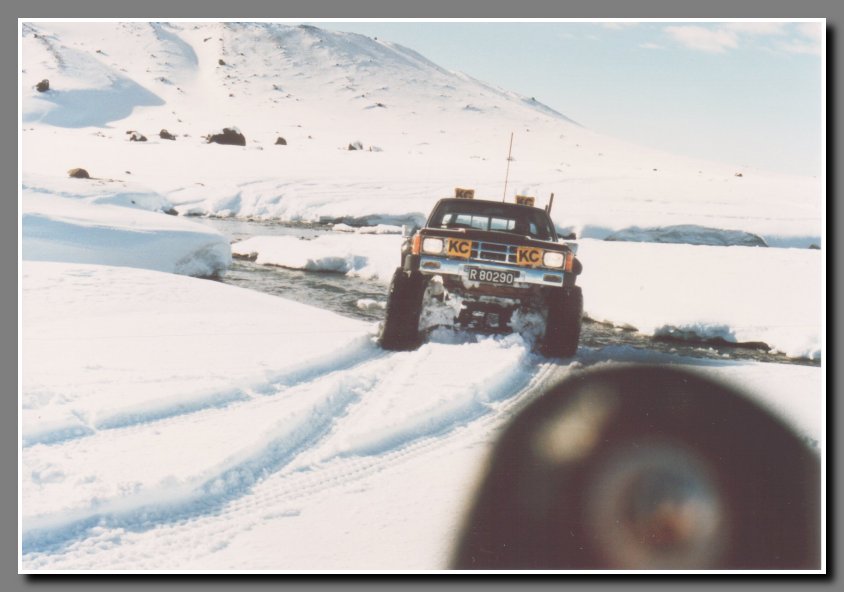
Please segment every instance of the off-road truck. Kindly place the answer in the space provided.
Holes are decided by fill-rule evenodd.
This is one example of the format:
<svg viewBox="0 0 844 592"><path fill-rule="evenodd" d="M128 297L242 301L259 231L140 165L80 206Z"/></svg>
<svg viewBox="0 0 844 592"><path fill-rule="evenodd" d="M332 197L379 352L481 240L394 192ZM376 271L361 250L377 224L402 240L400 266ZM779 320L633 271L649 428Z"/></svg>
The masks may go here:
<svg viewBox="0 0 844 592"><path fill-rule="evenodd" d="M583 301L581 289L574 284L582 266L571 246L559 238L549 214L554 195L545 209L534 207L535 197L516 196L516 203L475 199L473 190L457 188L454 198L441 199L434 207L424 227L416 231L406 232L401 252L401 265L396 269L390 285L385 317L379 336L379 344L387 350L412 350L420 346L429 330L441 325L451 325L476 331L529 333L544 354L553 357L570 357L576 352L580 335Z"/></svg>

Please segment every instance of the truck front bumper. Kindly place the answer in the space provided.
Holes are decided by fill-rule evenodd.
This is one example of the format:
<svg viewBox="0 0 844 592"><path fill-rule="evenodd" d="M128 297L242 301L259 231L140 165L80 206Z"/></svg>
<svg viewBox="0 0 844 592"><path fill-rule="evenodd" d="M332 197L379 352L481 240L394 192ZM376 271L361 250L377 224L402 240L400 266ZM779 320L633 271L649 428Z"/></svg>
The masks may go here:
<svg viewBox="0 0 844 592"><path fill-rule="evenodd" d="M468 288L474 286L481 286L482 282L471 281L468 277L468 268L472 267L495 271L510 272L517 275L512 285L515 289L521 287L526 288L534 286L561 287L566 283L566 273L561 270L555 270L517 266L488 261L463 260L425 255L420 255L418 259L418 270L425 275L439 275L445 278L458 279ZM416 268L417 262L413 261L412 265Z"/></svg>

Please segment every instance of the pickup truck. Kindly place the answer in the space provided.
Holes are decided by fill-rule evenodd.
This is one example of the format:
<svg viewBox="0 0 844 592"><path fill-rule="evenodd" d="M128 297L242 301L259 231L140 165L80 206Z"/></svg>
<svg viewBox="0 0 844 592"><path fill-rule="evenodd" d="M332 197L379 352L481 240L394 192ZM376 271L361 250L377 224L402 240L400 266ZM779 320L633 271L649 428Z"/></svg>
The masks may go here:
<svg viewBox="0 0 844 592"><path fill-rule="evenodd" d="M401 265L395 270L390 286L385 317L379 336L379 344L386 350L411 350L419 347L432 327L449 324L476 331L497 333L519 331L530 327L541 352L549 357L570 357L576 353L580 334L583 305L582 291L574 282L583 269L573 247L559 238L549 213L550 205L544 209L534 206L535 197L516 196L516 203L475 199L473 190L457 188L455 197L438 200L423 228L406 234L401 251ZM427 314L437 308L437 314Z"/></svg>

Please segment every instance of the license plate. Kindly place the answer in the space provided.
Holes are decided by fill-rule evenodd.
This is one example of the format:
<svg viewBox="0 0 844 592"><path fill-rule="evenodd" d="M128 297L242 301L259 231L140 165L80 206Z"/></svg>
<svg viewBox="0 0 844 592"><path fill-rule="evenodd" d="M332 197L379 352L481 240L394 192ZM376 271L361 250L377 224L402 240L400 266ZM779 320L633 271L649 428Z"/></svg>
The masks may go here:
<svg viewBox="0 0 844 592"><path fill-rule="evenodd" d="M475 267L467 267L468 280L505 285L512 285L518 277L518 273L513 271L505 271L493 270Z"/></svg>

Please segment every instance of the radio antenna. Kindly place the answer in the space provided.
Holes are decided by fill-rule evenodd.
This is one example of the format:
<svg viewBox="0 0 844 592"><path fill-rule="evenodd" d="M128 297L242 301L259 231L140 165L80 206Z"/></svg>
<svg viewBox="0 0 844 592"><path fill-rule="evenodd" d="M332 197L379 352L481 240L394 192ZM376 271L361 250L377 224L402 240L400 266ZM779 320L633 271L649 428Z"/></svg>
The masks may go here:
<svg viewBox="0 0 844 592"><path fill-rule="evenodd" d="M510 143L508 151L507 164L505 179L504 190L504 194L502 200L503 203L506 199L506 193L509 175L510 162L513 160L511 156L512 152L513 136L513 132L511 132Z"/></svg>

